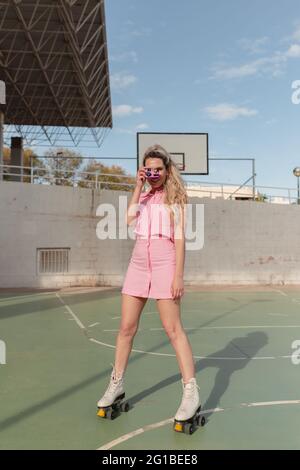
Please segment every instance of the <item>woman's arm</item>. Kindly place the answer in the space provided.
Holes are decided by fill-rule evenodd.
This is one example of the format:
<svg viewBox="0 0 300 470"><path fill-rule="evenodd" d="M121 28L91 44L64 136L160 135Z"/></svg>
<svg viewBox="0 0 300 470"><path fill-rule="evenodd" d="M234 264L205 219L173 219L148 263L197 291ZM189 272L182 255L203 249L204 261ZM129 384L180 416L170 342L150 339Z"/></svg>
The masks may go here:
<svg viewBox="0 0 300 470"><path fill-rule="evenodd" d="M183 278L184 274L185 252L185 212L183 208L180 208L177 222L175 225L175 235L174 239L176 258L176 266L172 286L172 290L173 298L178 298L182 296L184 292L184 283Z"/></svg>
<svg viewBox="0 0 300 470"><path fill-rule="evenodd" d="M137 206L134 206L139 203L139 200L140 196L145 180L145 171L143 167L138 170L136 180L136 185L132 196L127 209L126 216L126 221L127 225L130 225L133 220L137 217Z"/></svg>
<svg viewBox="0 0 300 470"><path fill-rule="evenodd" d="M176 263L175 276L183 278L184 273L185 253L185 241L184 239L180 239L176 240L175 238L175 245L176 259Z"/></svg>
<svg viewBox="0 0 300 470"><path fill-rule="evenodd" d="M136 186L128 206L126 216L126 221L127 225L130 225L132 222L137 216L138 215L137 210L134 210L135 203L136 204L138 204L142 188L140 188Z"/></svg>

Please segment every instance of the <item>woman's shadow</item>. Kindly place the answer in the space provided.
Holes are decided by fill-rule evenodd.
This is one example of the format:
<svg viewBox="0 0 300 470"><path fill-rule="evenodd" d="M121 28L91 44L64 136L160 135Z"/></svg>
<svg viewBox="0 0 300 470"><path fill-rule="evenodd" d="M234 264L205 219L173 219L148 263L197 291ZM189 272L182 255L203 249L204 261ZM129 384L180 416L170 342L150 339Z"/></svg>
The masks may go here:
<svg viewBox="0 0 300 470"><path fill-rule="evenodd" d="M197 361L196 366L196 371L199 372L209 367L214 367L218 369L215 379L214 385L207 400L203 405L203 409L211 411L206 414L207 420L212 413L213 415L213 410L218 407L221 398L228 388L229 387L231 378L234 373L246 367L251 360L257 355L258 351L268 343L268 337L264 332L258 331L256 332L252 332L243 337L239 337L231 340L225 348L204 359ZM231 357L233 359L221 359ZM233 350L237 353L232 355Z"/></svg>
<svg viewBox="0 0 300 470"><path fill-rule="evenodd" d="M246 336L235 338L228 343L226 347L202 359L197 360L195 364L195 372L201 372L207 368L212 367L218 369L215 379L214 385L209 396L204 404L202 404L202 410L210 410L206 415L207 420L212 413L214 409L218 407L221 398L229 387L231 378L234 373L246 367L253 357L257 355L258 351L268 343L268 337L263 331L250 332ZM141 400L155 392L176 382L181 380L181 374L178 373L163 380L130 398L130 402L133 406Z"/></svg>

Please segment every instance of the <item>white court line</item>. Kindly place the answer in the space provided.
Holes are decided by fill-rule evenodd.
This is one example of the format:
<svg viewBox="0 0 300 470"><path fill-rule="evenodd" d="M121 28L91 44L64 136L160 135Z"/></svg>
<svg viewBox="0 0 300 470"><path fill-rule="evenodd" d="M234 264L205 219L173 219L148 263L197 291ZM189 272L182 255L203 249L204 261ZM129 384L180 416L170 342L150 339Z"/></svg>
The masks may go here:
<svg viewBox="0 0 300 470"><path fill-rule="evenodd" d="M95 326L101 324L98 322L96 322L92 324L87 327L91 328Z"/></svg>
<svg viewBox="0 0 300 470"><path fill-rule="evenodd" d="M223 357L213 356L201 356L192 354L195 359L216 360L244 360L242 361L249 360L270 360L281 359L292 358L292 355L280 356L259 356L249 357L245 356L241 357L227 357L221 356ZM162 353L150 352L142 350L132 349L132 352L156 356L171 357L176 357L176 354ZM93 338L89 338L90 341L97 344L115 349L117 347L114 345L102 342Z"/></svg>
<svg viewBox="0 0 300 470"><path fill-rule="evenodd" d="M203 356L193 355L193 357L197 359L218 360L270 360L291 358L293 355L283 356L259 356L249 357L245 356L241 357L227 357L207 356L209 357ZM71 309L56 292L56 295L64 306L65 306L70 314L74 319L78 325L81 329L86 330L85 326L83 324L77 316L73 313ZM132 349L132 351L137 353L150 355L164 357L176 357L176 354L160 353L150 352L136 349ZM114 349L116 348L116 345L113 345L99 341L93 338L89 338L90 341L97 344ZM206 327L209 328L216 328L214 327Z"/></svg>
<svg viewBox="0 0 300 470"><path fill-rule="evenodd" d="M165 425L170 424L174 421L174 418L169 418L169 419L148 425L145 426L134 431L124 435L98 448L97 450L108 450L114 447L119 444L124 442L138 435L153 429L156 429ZM286 400L284 401L279 401L248 403L244 403L224 409L225 408L217 408L209 410L205 410L200 413L204 415L206 414L232 410L236 408L245 408L269 406L290 405L300 405L300 400Z"/></svg>
<svg viewBox="0 0 300 470"><path fill-rule="evenodd" d="M204 327L184 327L184 330L191 330L195 331L204 330L228 329L248 329L269 328L300 328L300 325L249 325L247 326L226 326ZM161 328L139 328L138 332L143 331L164 331L164 328L159 327ZM117 332L120 330L118 329L104 329L101 331L106 332Z"/></svg>
<svg viewBox="0 0 300 470"><path fill-rule="evenodd" d="M151 429L155 429L173 421L174 417L170 419L149 425L132 432L97 449L98 450L103 450L111 448L118 444L119 442L123 442L135 436ZM216 357L194 356L192 357L199 359L224 360L231 360L264 359L268 359L291 358L292 356L264 357L253 357L249 358L245 357ZM300 400L294 400L290 401L261 402L245 404L247 403L238 405L241 407L268 406L275 405L300 404ZM83 324L76 315L56 292L57 297L66 308L81 329L86 329ZM132 349L132 352L134 352L151 355L160 356L176 357L176 354L156 353L133 349ZM91 342L114 349L116 348L116 346L101 342L92 338L88 338ZM219 408L203 411L202 414L205 414L213 412L225 411L225 409Z"/></svg>
<svg viewBox="0 0 300 470"><path fill-rule="evenodd" d="M258 325L238 326L225 326L205 327L184 327L184 330L198 330L225 329L244 329L271 328L300 328L300 324L298 325ZM150 328L151 331L155 331L164 330L163 328ZM109 331L111 330L106 330Z"/></svg>
<svg viewBox="0 0 300 470"><path fill-rule="evenodd" d="M284 296L289 296L287 294L279 289L272 289L274 288L270 289L275 292L277 292Z"/></svg>
<svg viewBox="0 0 300 470"><path fill-rule="evenodd" d="M273 316L279 316L286 317L289 315L287 314L273 313L267 313L268 315Z"/></svg>
<svg viewBox="0 0 300 470"><path fill-rule="evenodd" d="M244 407L253 407L268 406L287 405L300 404L300 400L280 400L282 401L263 402L257 402L246 404L248 403L243 403L239 406Z"/></svg>
<svg viewBox="0 0 300 470"><path fill-rule="evenodd" d="M155 311L150 311L152 312L144 312L141 314L145 315L149 315L159 313ZM120 319L122 317L120 316L114 316L116 317L111 317L112 320Z"/></svg>
<svg viewBox="0 0 300 470"><path fill-rule="evenodd" d="M98 450L108 450L115 446L128 440L134 437L147 431L161 427L167 424L171 424L174 420L174 418L170 418L153 424L147 425L134 431L124 435L104 445L97 449ZM225 410L221 408L217 408L215 409L203 411L202 415L203 414L207 414L211 412L225 411Z"/></svg>
<svg viewBox="0 0 300 470"><path fill-rule="evenodd" d="M12 297L3 297L5 298L0 297L0 302L8 301L13 300L24 300L30 297L34 297L48 295L53 295L53 292L46 292L40 293L36 292L38 293L31 293L18 296ZM1 292L0 294L1 296Z"/></svg>
<svg viewBox="0 0 300 470"><path fill-rule="evenodd" d="M73 318L76 322L79 327L84 330L86 330L85 326L83 324L80 320L67 304L64 301L59 295L59 294L56 293L56 295L57 297L66 308L69 313Z"/></svg>
<svg viewBox="0 0 300 470"><path fill-rule="evenodd" d="M90 341L94 343L102 345L110 348L115 349L116 347L115 345L111 345L106 343L100 342L99 341L94 339L95 338L89 338L89 342Z"/></svg>

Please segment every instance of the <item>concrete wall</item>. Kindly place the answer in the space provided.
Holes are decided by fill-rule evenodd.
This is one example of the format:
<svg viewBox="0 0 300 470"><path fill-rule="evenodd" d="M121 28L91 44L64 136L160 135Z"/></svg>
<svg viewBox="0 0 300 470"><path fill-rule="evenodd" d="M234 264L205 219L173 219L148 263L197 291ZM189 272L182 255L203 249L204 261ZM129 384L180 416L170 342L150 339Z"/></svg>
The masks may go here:
<svg viewBox="0 0 300 470"><path fill-rule="evenodd" d="M119 196L131 197L129 192L82 189L11 182L0 182L0 287L36 287L45 288L82 285L89 286L106 285L121 286L123 281L134 244L134 240L126 239L98 240L95 227L101 218L95 214L97 207L103 203L113 204L118 211ZM185 277L185 284L211 284L215 283L230 284L295 284L300 283L300 206L284 206L244 201L231 201L191 198L189 202L204 204L204 247L200 250L186 252ZM49 248L70 247L70 259L69 272L64 274L39 275L37 271L37 248ZM120 226L118 222L116 228L126 230L123 218Z"/></svg>

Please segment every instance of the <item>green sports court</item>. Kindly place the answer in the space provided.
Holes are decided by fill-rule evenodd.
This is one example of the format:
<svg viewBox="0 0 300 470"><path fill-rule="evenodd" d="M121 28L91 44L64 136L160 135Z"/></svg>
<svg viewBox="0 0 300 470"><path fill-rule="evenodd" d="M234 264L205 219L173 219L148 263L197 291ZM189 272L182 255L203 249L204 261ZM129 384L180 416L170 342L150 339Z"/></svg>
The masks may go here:
<svg viewBox="0 0 300 470"><path fill-rule="evenodd" d="M149 300L145 306L129 363L126 378L126 397L132 405L132 409L113 420L102 419L96 416L96 403L107 382L114 356L114 345L120 316L120 293L118 289L103 288L87 289L78 288L40 292L1 292L1 334L7 345L6 365L1 367L1 412L0 417L1 449L266 449L299 449L298 424L300 418L299 365L292 363L292 354L298 351L291 344L300 338L299 316L300 300L299 292L295 288L253 287L236 286L231 289L223 288L188 289L182 301L182 319L193 349L206 424L190 436L176 433L172 429L173 417L181 397L180 375L174 352L160 324L154 301Z"/></svg>

